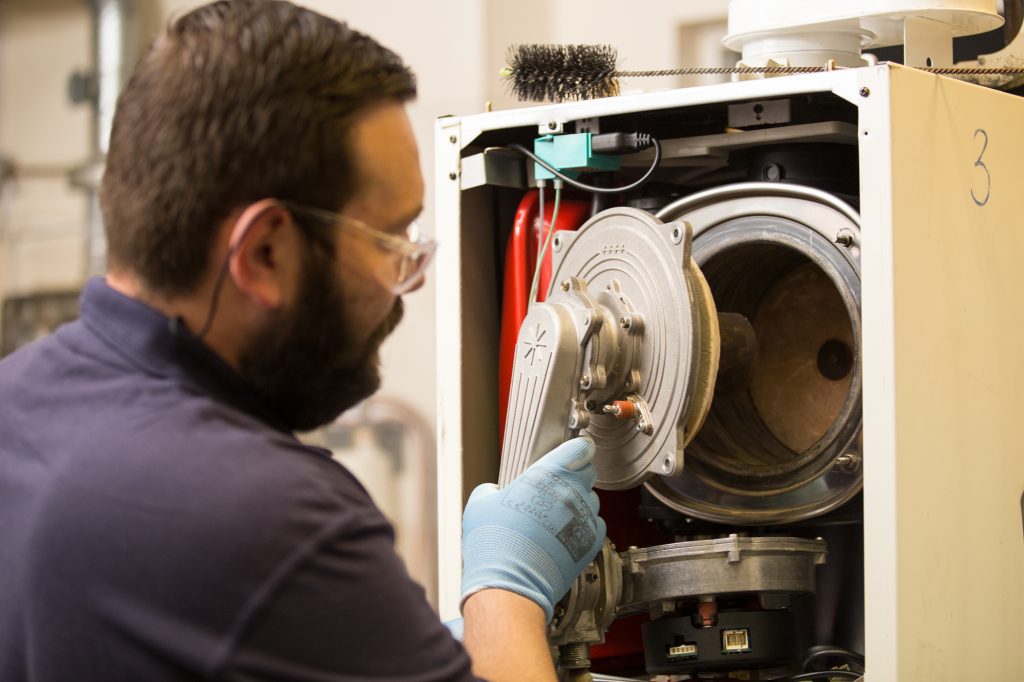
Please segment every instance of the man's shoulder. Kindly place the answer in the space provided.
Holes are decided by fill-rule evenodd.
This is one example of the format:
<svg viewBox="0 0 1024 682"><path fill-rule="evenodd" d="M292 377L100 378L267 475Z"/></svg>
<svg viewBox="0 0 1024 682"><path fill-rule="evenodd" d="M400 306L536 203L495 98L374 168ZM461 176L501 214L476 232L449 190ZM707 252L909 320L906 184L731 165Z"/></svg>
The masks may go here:
<svg viewBox="0 0 1024 682"><path fill-rule="evenodd" d="M123 495L144 496L174 505L178 500L194 509L203 508L229 522L238 515L253 518L291 512L305 506L351 508L372 505L361 485L324 450L307 445L250 415L199 392L170 390L167 395L153 400L143 411L115 410L105 418L109 426L101 433L81 444L82 450L66 462L72 486L87 480Z"/></svg>
<svg viewBox="0 0 1024 682"><path fill-rule="evenodd" d="M130 510L165 509L171 518L183 515L204 516L207 524L244 527L257 518L263 523L287 523L286 518L309 508L372 511L374 507L360 484L323 449L313 447L196 385L175 377L156 376L119 362L117 356L82 347L75 333L53 335L6 359L0 369L0 396L9 392L8 408L0 418L0 430L11 436L0 451L11 450L12 456L44 465L48 491L83 509L90 509L100 517L114 505ZM113 518L124 523L146 520L133 513L114 512Z"/></svg>
<svg viewBox="0 0 1024 682"><path fill-rule="evenodd" d="M371 527L387 535L388 527L361 485L324 450L305 445L296 438L190 382L148 372L83 329L80 322L11 356L0 365L0 396L6 407L0 414L0 457L4 463L0 480L17 488L18 507L42 547L65 547L68 552L80 544L84 553L109 536L137 549L231 559L220 550L228 545L240 556L250 552L278 555L325 527L337 528L341 534Z"/></svg>
<svg viewBox="0 0 1024 682"><path fill-rule="evenodd" d="M6 356L0 357L0 376L6 380L0 383L0 389L10 385L10 380L23 376L28 372L33 371L36 363L42 360L52 361L56 356L71 356L70 350L63 339L70 330L72 339L81 332L75 330L83 325L80 320L59 327L60 334L54 333L33 341L14 350Z"/></svg>
<svg viewBox="0 0 1024 682"><path fill-rule="evenodd" d="M305 546L329 533L338 539L371 531L390 537L390 527L359 483L325 451L309 446L242 413L226 408L205 396L183 394L176 409L152 413L149 420L128 419L122 428L107 427L106 433L85 438L62 456L38 503L35 546L52 561L61 556L70 565L87 566L116 581L126 580L125 566L143 566L151 576L165 576L165 569L181 578L168 584L203 591L207 576L217 582L216 573L231 572L250 589ZM124 566L94 559L97 552L127 560Z"/></svg>

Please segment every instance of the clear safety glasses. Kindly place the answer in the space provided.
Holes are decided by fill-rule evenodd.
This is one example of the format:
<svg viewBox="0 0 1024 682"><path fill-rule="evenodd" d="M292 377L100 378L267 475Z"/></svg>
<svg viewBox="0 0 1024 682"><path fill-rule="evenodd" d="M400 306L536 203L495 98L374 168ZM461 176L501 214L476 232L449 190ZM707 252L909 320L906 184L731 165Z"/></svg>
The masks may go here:
<svg viewBox="0 0 1024 682"><path fill-rule="evenodd" d="M411 222L402 235L389 233L374 228L362 221L343 214L286 202L281 203L296 216L305 216L332 225L340 225L351 230L376 243L378 247L392 255L397 256L398 262L393 274L381 275L382 283L396 295L400 295L408 292L419 284L437 249L437 241L422 233L418 220Z"/></svg>

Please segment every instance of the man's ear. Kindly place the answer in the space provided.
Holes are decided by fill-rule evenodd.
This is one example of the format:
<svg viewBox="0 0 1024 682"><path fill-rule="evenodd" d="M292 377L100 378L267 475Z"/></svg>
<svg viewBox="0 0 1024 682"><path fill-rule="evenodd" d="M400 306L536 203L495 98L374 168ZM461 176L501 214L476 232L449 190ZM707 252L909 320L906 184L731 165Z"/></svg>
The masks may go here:
<svg viewBox="0 0 1024 682"><path fill-rule="evenodd" d="M292 279L299 268L293 231L288 229L292 223L291 215L280 203L272 199L264 199L250 205L243 210L232 227L229 243L228 259L230 275L235 286L244 296L264 307L274 309L280 307L287 297L286 293L293 285Z"/></svg>

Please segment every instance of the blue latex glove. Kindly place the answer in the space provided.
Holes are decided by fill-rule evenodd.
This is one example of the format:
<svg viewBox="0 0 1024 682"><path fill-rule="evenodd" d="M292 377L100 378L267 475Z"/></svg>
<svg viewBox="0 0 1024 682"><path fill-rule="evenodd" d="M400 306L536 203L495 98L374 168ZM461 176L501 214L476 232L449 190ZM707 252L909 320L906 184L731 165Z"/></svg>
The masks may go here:
<svg viewBox="0 0 1024 682"><path fill-rule="evenodd" d="M593 490L596 474L593 465L594 444L590 438L576 438L563 444L536 462L501 491L491 482L474 489L464 512L462 541L463 567L461 603L474 593L487 588L497 588L517 593L534 601L544 610L547 621L551 620L554 606L568 591L576 578L599 551L606 533L605 523L598 515L599 501Z"/></svg>

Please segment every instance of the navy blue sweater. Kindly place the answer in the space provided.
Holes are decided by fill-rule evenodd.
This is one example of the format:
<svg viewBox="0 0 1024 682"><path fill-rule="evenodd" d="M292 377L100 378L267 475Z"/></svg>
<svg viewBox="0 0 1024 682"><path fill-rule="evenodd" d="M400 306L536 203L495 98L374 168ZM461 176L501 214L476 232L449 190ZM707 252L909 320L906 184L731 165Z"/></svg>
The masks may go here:
<svg viewBox="0 0 1024 682"><path fill-rule="evenodd" d="M0 362L0 680L6 682L166 681L200 679L430 682L473 679L467 654L437 618L395 553L393 531L360 484L324 450L303 445L254 402L239 377L219 358L160 313L94 279L84 288L80 319Z"/></svg>

